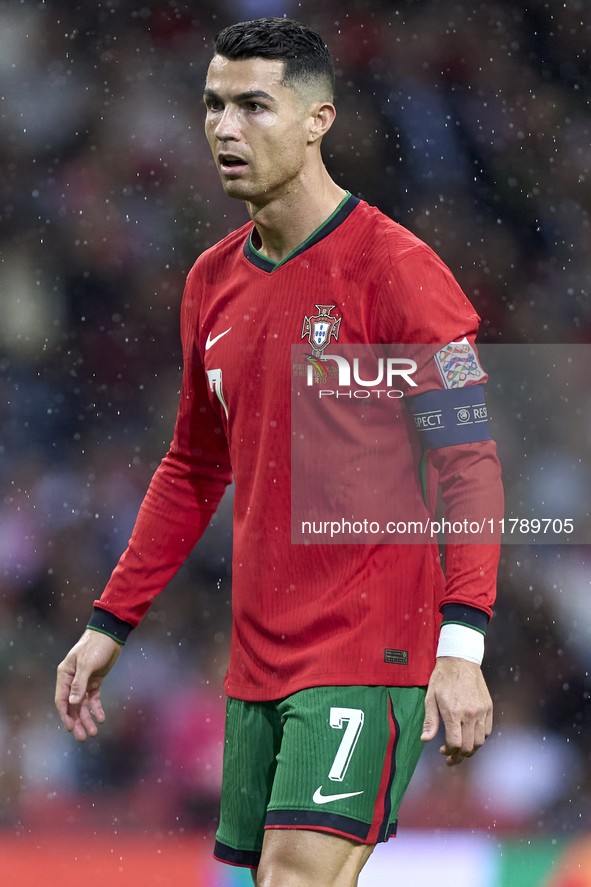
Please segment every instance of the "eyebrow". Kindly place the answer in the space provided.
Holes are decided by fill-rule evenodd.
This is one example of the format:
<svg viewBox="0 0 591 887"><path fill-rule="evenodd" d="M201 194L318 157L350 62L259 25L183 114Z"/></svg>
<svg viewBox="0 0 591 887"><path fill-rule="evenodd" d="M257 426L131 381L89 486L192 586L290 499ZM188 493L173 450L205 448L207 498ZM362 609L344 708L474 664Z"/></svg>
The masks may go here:
<svg viewBox="0 0 591 887"><path fill-rule="evenodd" d="M275 103L274 97L262 90L252 90L243 92L231 97L231 100L235 103L239 103L255 99L264 99ZM204 98L208 98L216 100L221 100L221 98L215 91L207 87L204 90Z"/></svg>

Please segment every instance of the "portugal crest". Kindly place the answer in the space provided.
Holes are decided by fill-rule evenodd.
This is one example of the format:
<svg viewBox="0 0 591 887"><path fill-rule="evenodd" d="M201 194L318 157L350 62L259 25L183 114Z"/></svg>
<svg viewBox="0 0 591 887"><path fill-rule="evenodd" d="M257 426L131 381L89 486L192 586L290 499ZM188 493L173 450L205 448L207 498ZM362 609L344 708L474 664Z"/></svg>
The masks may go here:
<svg viewBox="0 0 591 887"><path fill-rule="evenodd" d="M312 349L312 357L322 357L324 350L332 338L337 342L341 319L343 318L334 318L330 316L330 312L337 306L316 305L319 315L310 317L305 316L303 326L301 337L302 339L307 336L308 341Z"/></svg>

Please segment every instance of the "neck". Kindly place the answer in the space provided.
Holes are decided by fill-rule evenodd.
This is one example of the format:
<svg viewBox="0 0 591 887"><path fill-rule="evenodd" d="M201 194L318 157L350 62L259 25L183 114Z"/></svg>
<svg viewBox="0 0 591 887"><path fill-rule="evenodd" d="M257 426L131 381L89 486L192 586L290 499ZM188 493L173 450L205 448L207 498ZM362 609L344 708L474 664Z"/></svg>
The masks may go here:
<svg viewBox="0 0 591 887"><path fill-rule="evenodd" d="M260 251L272 261L280 262L312 234L334 211L347 193L333 181L323 167L322 175L313 179L299 178L288 185L283 193L263 205L247 202L248 211L254 223L261 242Z"/></svg>

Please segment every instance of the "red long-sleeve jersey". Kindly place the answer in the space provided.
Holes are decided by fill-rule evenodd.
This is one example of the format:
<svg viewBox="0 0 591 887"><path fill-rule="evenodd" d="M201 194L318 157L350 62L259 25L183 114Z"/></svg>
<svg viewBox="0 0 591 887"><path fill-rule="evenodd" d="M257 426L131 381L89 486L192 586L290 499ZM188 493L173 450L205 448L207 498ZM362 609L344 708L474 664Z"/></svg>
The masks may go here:
<svg viewBox="0 0 591 887"><path fill-rule="evenodd" d="M233 475L235 481L232 597L233 634L226 688L228 695L247 700L274 699L313 685L426 685L433 667L441 607L448 607L452 620L484 628L494 600L498 547L494 545L449 545L444 579L436 544L293 544L291 536L291 345L299 343L321 362L327 335L340 344L439 343L474 342L479 317L444 264L423 242L367 204L349 196L323 226L283 261L275 265L256 249L256 231L249 223L203 254L189 273L180 317L185 369L172 447L153 477L128 546L97 605L90 625L124 639L187 557L207 525ZM460 513L466 500L481 502L488 518L500 516L502 507L500 471L492 440L429 449L428 484L440 482L450 517ZM391 446L400 477L419 488L420 483L402 422L392 432ZM438 389L473 382L476 378L449 381L435 360L417 390Z"/></svg>

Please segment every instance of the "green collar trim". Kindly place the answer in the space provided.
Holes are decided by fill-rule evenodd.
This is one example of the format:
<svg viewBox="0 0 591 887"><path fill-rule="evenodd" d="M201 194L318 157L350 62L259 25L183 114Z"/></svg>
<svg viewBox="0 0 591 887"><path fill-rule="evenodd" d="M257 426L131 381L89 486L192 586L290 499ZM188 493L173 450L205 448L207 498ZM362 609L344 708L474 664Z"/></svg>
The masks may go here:
<svg viewBox="0 0 591 887"><path fill-rule="evenodd" d="M252 242L253 227L244 244L243 252L248 261L260 269L269 273L273 272L323 239L335 230L350 214L360 201L347 191L342 201L328 218L298 246L279 262L274 262L257 249Z"/></svg>

